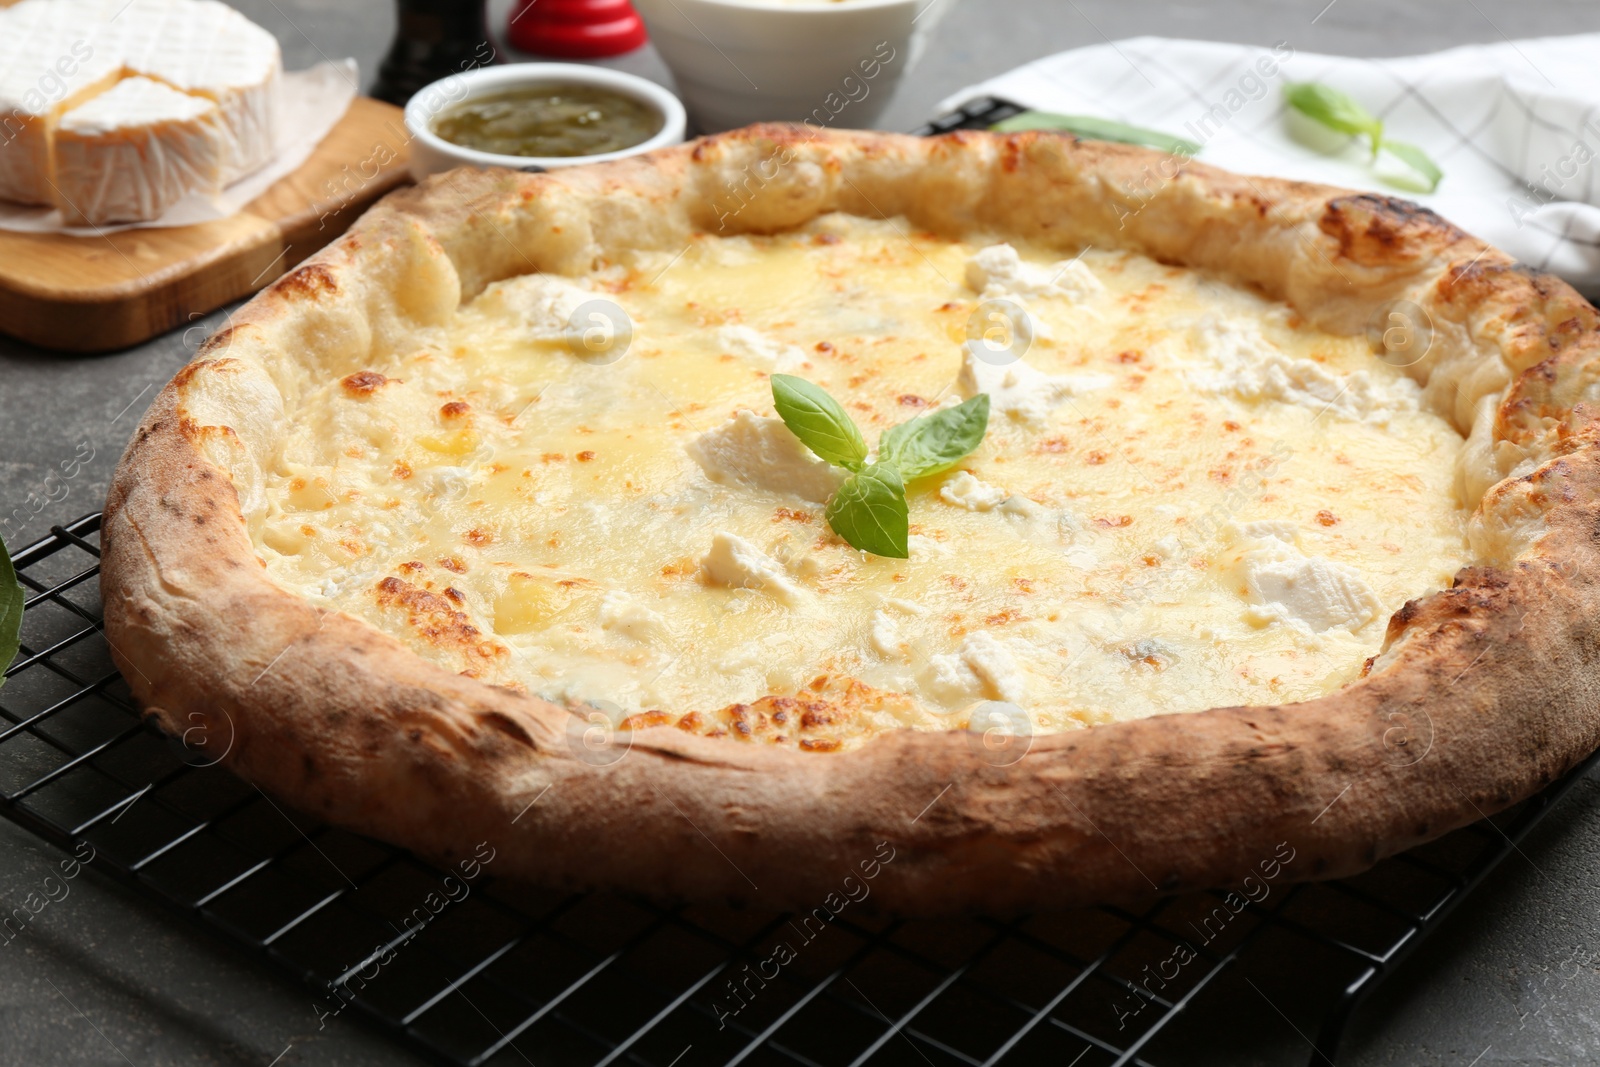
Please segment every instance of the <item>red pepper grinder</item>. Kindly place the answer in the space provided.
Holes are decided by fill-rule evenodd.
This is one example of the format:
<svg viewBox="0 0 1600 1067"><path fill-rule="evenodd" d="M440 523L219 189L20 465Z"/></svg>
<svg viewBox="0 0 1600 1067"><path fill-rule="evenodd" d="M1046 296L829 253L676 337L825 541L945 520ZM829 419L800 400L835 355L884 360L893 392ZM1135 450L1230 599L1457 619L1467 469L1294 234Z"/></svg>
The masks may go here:
<svg viewBox="0 0 1600 1067"><path fill-rule="evenodd" d="M597 58L622 54L641 47L647 40L645 25L628 0L518 0L512 11L508 26L508 39L515 48L526 52L568 58Z"/></svg>

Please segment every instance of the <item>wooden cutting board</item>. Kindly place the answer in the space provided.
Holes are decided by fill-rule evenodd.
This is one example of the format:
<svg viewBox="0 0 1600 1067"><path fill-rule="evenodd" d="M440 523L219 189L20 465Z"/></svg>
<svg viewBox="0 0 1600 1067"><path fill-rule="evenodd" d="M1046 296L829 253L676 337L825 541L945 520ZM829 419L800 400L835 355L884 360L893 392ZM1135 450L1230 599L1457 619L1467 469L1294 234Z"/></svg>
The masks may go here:
<svg viewBox="0 0 1600 1067"><path fill-rule="evenodd" d="M0 232L0 331L47 349L69 352L102 352L128 347L184 324L231 301L261 289L344 231L373 201L407 181L408 139L400 108L365 97L356 99L346 114L299 169L277 182L235 217L196 225L165 229L134 229L95 237Z"/></svg>

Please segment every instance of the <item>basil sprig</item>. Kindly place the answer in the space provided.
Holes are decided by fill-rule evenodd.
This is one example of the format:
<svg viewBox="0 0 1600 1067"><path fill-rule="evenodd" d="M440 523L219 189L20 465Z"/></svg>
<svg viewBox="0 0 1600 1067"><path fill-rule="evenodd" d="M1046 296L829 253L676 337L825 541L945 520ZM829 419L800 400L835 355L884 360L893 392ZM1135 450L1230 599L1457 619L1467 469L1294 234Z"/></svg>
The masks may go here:
<svg viewBox="0 0 1600 1067"><path fill-rule="evenodd" d="M1178 155L1193 156L1203 147L1197 143L1159 131L1134 126L1094 116L1071 115L1029 110L991 124L990 129L997 132L1018 132L1030 130L1056 130L1070 133L1081 139L1116 142L1152 147Z"/></svg>
<svg viewBox="0 0 1600 1067"><path fill-rule="evenodd" d="M988 394L980 394L962 404L915 418L891 428L880 438L880 460L895 463L904 479L911 480L948 471L979 446L986 432L989 410Z"/></svg>
<svg viewBox="0 0 1600 1067"><path fill-rule="evenodd" d="M4 671L14 660L19 649L24 599L24 590L17 580L12 562L4 544L0 539L0 685L4 685Z"/></svg>
<svg viewBox="0 0 1600 1067"><path fill-rule="evenodd" d="M835 493L827 505L825 516L831 529L854 547L883 556L902 559L908 557L909 514L903 477L893 463L875 462L852 474Z"/></svg>
<svg viewBox="0 0 1600 1067"><path fill-rule="evenodd" d="M1393 155L1423 179L1417 186L1419 190L1431 193L1436 189L1443 176L1443 172L1422 149L1412 144L1386 139L1381 142L1381 149Z"/></svg>
<svg viewBox="0 0 1600 1067"><path fill-rule="evenodd" d="M1285 85L1285 99L1290 106L1308 118L1334 131L1354 136L1365 136L1370 142L1372 162L1376 162L1381 152L1388 152L1416 174L1420 180L1414 187L1420 191L1434 192L1443 176L1443 171L1416 145L1384 138L1384 123L1369 112L1351 96L1329 86L1308 82ZM1411 189L1412 183L1390 182Z"/></svg>
<svg viewBox="0 0 1600 1067"><path fill-rule="evenodd" d="M771 379L775 407L789 429L818 456L833 465L856 471L860 470L868 454L868 449L859 429L842 406L818 386L794 376L778 374Z"/></svg>
<svg viewBox="0 0 1600 1067"><path fill-rule="evenodd" d="M1321 83L1291 83L1285 87L1285 96L1289 105L1315 121L1335 131L1355 136L1367 136L1370 140L1373 158L1376 159L1383 134L1383 123L1347 94Z"/></svg>
<svg viewBox="0 0 1600 1067"><path fill-rule="evenodd" d="M891 428L881 436L878 459L868 464L868 450L858 427L841 405L819 387L795 376L776 374L771 377L775 410L790 430L818 457L851 473L830 500L824 513L831 529L853 547L889 558L908 559L909 514L904 483L948 470L978 447L986 431L990 404L988 394L979 394L956 406L923 415Z"/></svg>

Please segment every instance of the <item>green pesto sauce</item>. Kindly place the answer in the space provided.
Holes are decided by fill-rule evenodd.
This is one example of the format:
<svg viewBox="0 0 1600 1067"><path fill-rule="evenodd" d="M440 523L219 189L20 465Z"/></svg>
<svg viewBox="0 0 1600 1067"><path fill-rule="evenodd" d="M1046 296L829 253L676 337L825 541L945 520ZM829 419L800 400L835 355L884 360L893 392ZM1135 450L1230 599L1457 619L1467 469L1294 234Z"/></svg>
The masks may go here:
<svg viewBox="0 0 1600 1067"><path fill-rule="evenodd" d="M517 88L469 100L438 117L433 124L435 134L456 145L485 152L522 157L577 157L618 151L645 142L664 126L660 113L637 99L597 87L572 85Z"/></svg>

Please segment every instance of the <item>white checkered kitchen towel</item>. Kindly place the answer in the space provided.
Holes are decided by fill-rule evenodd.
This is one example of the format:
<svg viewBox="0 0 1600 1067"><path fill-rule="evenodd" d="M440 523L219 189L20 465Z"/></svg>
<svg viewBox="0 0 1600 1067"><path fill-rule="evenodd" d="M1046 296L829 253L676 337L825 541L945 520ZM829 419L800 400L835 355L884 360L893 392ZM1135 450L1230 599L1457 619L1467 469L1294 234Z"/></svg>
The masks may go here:
<svg viewBox="0 0 1600 1067"><path fill-rule="evenodd" d="M1029 108L1103 117L1176 135L1202 144L1198 158L1234 171L1327 183L1411 198L1530 265L1561 275L1591 297L1600 292L1600 55L1600 34L1503 42L1396 59L1355 59L1300 52L1285 42L1274 49L1146 37L1072 50L1042 59L953 95L941 106L942 113L981 96L996 96ZM1385 136L1423 147L1445 174L1434 194L1422 194L1383 183L1372 170L1367 140L1329 134L1290 111L1283 102L1284 83L1318 81L1351 95L1385 122ZM1404 173L1390 160L1383 170Z"/></svg>

